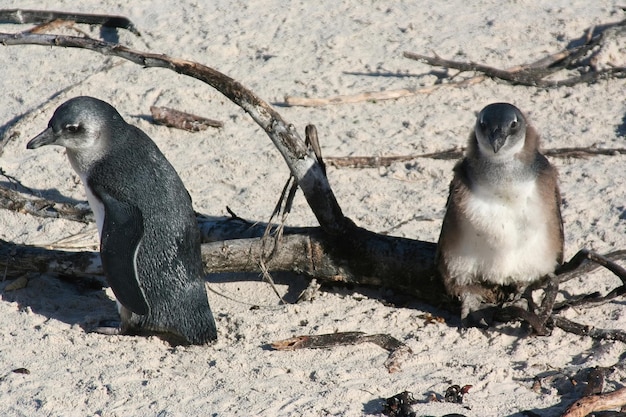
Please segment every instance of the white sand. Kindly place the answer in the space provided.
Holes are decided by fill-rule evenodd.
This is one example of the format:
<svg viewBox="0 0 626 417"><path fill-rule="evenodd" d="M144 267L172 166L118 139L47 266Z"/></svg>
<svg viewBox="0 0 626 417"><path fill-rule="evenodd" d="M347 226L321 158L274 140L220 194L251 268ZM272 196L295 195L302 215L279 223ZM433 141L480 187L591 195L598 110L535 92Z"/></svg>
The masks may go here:
<svg viewBox="0 0 626 417"><path fill-rule="evenodd" d="M420 303L397 307L383 304L384 290L339 289L322 293L311 302L281 307L271 290L255 276L209 277L210 287L239 301L209 293L219 329L219 341L210 346L173 349L157 338L113 337L85 333L82 326L116 316L111 290L80 293L74 286L46 276L32 276L24 290L0 293L0 409L3 415L91 416L284 415L380 415L382 399L408 389L421 401L431 392L442 394L450 384L473 385L463 404L422 403L415 406L418 415L521 416L524 409L542 416L557 416L582 393L584 383L574 387L566 378L585 368L615 364L625 349L624 343L591 340L555 330L550 337L525 337L518 325L502 325L485 332L473 329L460 333L456 318ZM143 37L119 30L119 42L139 50L163 53L209 65L238 80L269 102L281 102L284 95L319 97L430 85L436 80L431 67L401 57L404 50L480 62L503 68L532 61L563 48L594 25L623 19L620 0L480 1L408 1L284 2L279 0L154 2L3 0L0 6L120 14L134 20ZM269 139L244 112L205 84L163 69L143 69L135 64L87 51L31 46L0 47L0 134L14 136L0 159L2 169L45 197L61 201L86 201L83 189L60 147L26 151L25 142L45 128L56 106L76 95L92 95L112 103L128 121L150 134L178 170L193 198L197 212L225 216L227 205L244 218L267 221L289 171ZM325 155L402 155L436 151L464 145L476 111L493 101L510 101L525 110L542 135L545 148L577 146L624 147L626 81L616 80L551 90L511 86L490 80L465 89L440 89L432 94L397 100L311 108L277 108L302 133L307 122L317 126ZM438 237L453 161L421 159L378 169L329 169L329 178L344 212L361 226L374 231L433 241ZM567 258L583 247L603 252L626 248L626 156L552 160L560 171ZM407 343L416 353L404 362L402 373L388 374L383 365L388 353L374 345L345 346L330 350L272 351L265 344L296 335L358 330L369 333L388 333ZM44 220L4 210L0 215L0 237L20 243L47 245L83 231L80 247L97 244L96 226L57 220ZM225 121L225 128L193 134L150 124L149 106L164 105ZM626 328L623 299L598 307L567 312L569 318L606 328ZM599 272L569 284L566 292L603 291L617 284L611 274ZM300 194L288 224L315 225L315 219ZM607 377L607 392L623 386L626 372L618 369ZM427 325L422 316L427 312L446 317L447 323ZM547 376L539 393L531 390L535 376ZM1 31L20 31L29 26L2 25ZM93 36L100 35L97 27L79 26ZM31 374L11 373L11 369L26 367Z"/></svg>

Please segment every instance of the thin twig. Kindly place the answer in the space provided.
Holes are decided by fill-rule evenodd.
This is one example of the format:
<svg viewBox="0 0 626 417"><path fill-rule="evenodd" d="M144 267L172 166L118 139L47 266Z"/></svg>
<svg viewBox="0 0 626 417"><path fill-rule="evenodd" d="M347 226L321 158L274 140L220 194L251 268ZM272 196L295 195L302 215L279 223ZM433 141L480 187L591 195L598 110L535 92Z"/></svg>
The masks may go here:
<svg viewBox="0 0 626 417"><path fill-rule="evenodd" d="M338 157L326 156L325 160L328 164L338 168L372 168L387 167L398 162L405 162L421 158L426 158L444 160L454 160L459 159L463 156L464 148L459 148L455 147L442 151L422 154L391 156L360 156ZM626 155L626 148L598 148L593 145L588 147L571 147L546 149L542 151L544 155L561 158L585 158L590 156L601 155L613 156L620 155Z"/></svg>
<svg viewBox="0 0 626 417"><path fill-rule="evenodd" d="M423 62L429 65L458 70L461 73L470 71L479 74L459 81L453 81L415 89L404 89L370 92L348 95L343 95L327 98L310 98L286 96L283 105L292 106L321 106L333 104L340 104L395 99L423 94L429 94L442 87L460 88L480 83L488 78L499 79L514 84L546 88L569 86L581 83L592 83L605 79L626 77L626 67L615 67L599 70L595 69L589 62L584 62L583 58L591 51L605 40L605 31L626 25L626 20L617 23L605 25L602 31L594 35L592 29L587 31L583 44L554 53L528 64L517 65L506 69L501 69L479 63L448 60L442 58L435 53L431 56L409 52L404 52L403 57ZM578 70L581 75L559 80L551 80L545 78L563 69L570 70Z"/></svg>
<svg viewBox="0 0 626 417"><path fill-rule="evenodd" d="M400 361L407 355L412 354L412 350L407 345L388 334L383 334L367 335L362 332L338 332L329 334L298 336L283 340L272 342L271 347L277 350L293 350L307 348L327 348L337 346L353 345L368 342L375 344L390 352L389 358L384 364L391 374L400 370Z"/></svg>
<svg viewBox="0 0 626 417"><path fill-rule="evenodd" d="M481 76L477 76L469 79L426 87L414 89L402 89L368 92L350 95L340 95L328 98L309 98L303 97L285 96L284 103L275 103L280 105L291 106L313 107L322 106L333 104L343 104L363 102L373 102L414 96L424 94L429 94L444 86L448 88L452 87L461 88L469 86L483 81L485 77Z"/></svg>

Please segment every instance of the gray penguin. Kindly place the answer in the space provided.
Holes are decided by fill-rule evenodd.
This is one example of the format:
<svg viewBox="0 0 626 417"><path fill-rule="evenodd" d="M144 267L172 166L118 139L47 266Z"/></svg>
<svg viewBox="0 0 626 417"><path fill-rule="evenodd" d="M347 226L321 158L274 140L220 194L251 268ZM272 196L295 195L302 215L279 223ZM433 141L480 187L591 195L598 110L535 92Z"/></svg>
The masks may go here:
<svg viewBox="0 0 626 417"><path fill-rule="evenodd" d="M553 272L563 261L563 229L560 208L561 203L557 171L539 151L539 135L518 108L508 103L493 103L481 110L471 134L465 157L455 166L436 256L437 269L449 294L461 300L461 317L465 325L477 325L483 327L487 324L481 308L482 303L499 303L505 298L523 291L528 285Z"/></svg>
<svg viewBox="0 0 626 417"><path fill-rule="evenodd" d="M121 318L120 334L156 334L175 344L203 344L216 340L217 336L215 321L209 305L203 274L200 244L200 234L190 196L177 173L152 140L140 129L125 122L116 109L106 102L91 97L81 96L69 100L56 109L47 129L28 142L27 148L32 149L51 144L65 147L69 161L83 183L89 204L94 213L100 238L100 254L106 278L116 297Z"/></svg>

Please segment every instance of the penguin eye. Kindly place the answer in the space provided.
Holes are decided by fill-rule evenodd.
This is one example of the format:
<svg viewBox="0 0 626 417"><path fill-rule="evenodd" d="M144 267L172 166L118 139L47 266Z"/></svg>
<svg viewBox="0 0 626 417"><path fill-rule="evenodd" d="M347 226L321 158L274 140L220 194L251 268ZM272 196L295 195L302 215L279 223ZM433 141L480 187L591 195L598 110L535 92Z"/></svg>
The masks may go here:
<svg viewBox="0 0 626 417"><path fill-rule="evenodd" d="M513 120L510 125L511 129L515 129L519 126L519 122L517 120Z"/></svg>
<svg viewBox="0 0 626 417"><path fill-rule="evenodd" d="M77 124L69 124L65 126L65 128L66 130L71 133L75 133L79 131L80 126Z"/></svg>
<svg viewBox="0 0 626 417"><path fill-rule="evenodd" d="M487 124L483 121L481 120L479 124L479 125L481 129L481 130L485 130L487 128Z"/></svg>

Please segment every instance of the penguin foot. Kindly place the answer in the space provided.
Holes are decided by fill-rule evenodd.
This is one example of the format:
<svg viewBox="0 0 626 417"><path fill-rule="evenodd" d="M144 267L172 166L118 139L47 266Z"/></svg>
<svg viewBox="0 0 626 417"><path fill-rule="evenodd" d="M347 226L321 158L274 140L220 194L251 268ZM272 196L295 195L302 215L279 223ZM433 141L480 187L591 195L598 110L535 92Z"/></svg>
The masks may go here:
<svg viewBox="0 0 626 417"><path fill-rule="evenodd" d="M462 323L463 327L474 327L482 329L486 329L490 327L494 322L494 318L495 312L497 307L492 304L487 304L483 304L477 309L470 311L466 316L462 318Z"/></svg>
<svg viewBox="0 0 626 417"><path fill-rule="evenodd" d="M90 333L96 333L106 335L120 335L124 334L121 328L121 324L119 321L111 320L100 321L99 325L92 329L91 329Z"/></svg>

